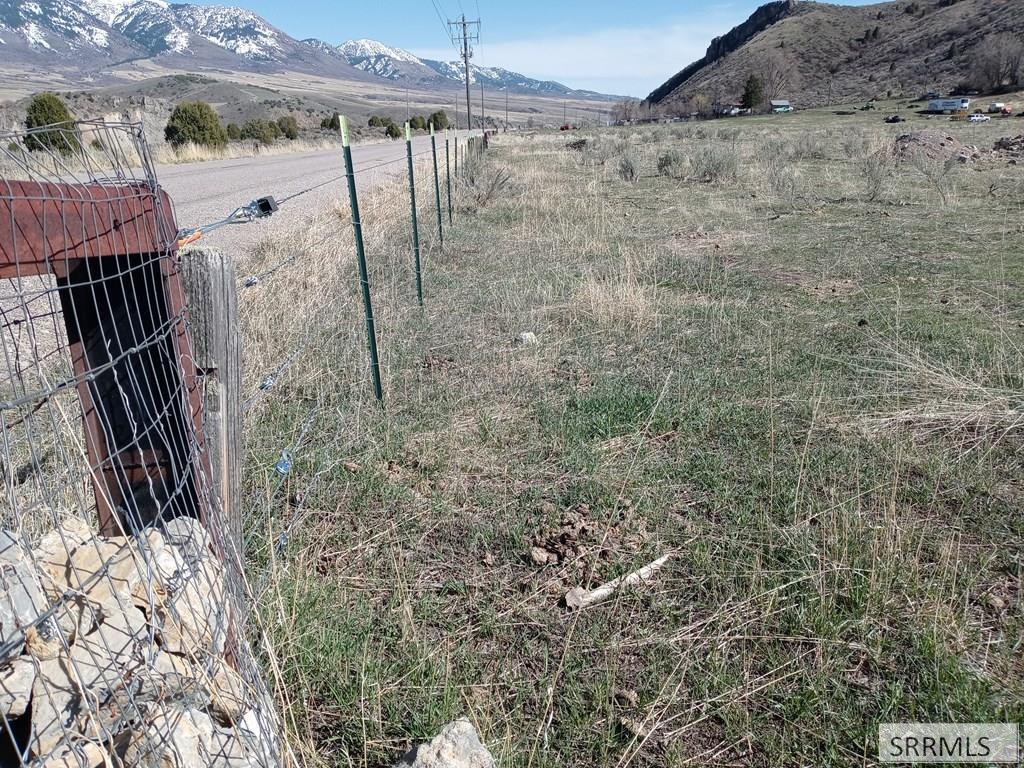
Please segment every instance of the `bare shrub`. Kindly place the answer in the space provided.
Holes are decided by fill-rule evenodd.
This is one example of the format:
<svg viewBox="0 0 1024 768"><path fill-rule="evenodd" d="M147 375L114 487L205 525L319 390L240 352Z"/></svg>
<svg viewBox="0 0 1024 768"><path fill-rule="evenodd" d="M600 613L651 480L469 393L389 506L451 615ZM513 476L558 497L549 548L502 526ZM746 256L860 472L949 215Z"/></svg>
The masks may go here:
<svg viewBox="0 0 1024 768"><path fill-rule="evenodd" d="M789 158L795 161L809 159L824 159L827 155L824 142L820 132L804 131L799 134L789 143L788 152Z"/></svg>
<svg viewBox="0 0 1024 768"><path fill-rule="evenodd" d="M484 207L510 185L511 176L507 169L494 166L483 160L475 159L466 163L465 172L466 189L473 204L476 208Z"/></svg>
<svg viewBox="0 0 1024 768"><path fill-rule="evenodd" d="M930 157L926 152L919 150L910 155L911 165L922 175L939 196L940 203L943 208L955 208L958 203L958 193L957 180L958 172L962 164L959 158L954 156L945 159Z"/></svg>
<svg viewBox="0 0 1024 768"><path fill-rule="evenodd" d="M621 155L625 152L627 144L625 140L619 137L602 135L596 137L586 145L583 154L584 163L589 165L602 166L606 164L612 159Z"/></svg>
<svg viewBox="0 0 1024 768"><path fill-rule="evenodd" d="M634 155L628 153L620 156L616 170L619 177L623 180L631 183L636 181L639 176L639 162Z"/></svg>
<svg viewBox="0 0 1024 768"><path fill-rule="evenodd" d="M659 155L657 163L657 168L659 175L665 176L677 180L684 178L686 169L686 159L680 151L674 149L670 149Z"/></svg>
<svg viewBox="0 0 1024 768"><path fill-rule="evenodd" d="M880 148L868 153L859 164L859 173L864 189L864 197L867 202L874 202L882 197L894 175L895 161L891 152L884 148Z"/></svg>
<svg viewBox="0 0 1024 768"><path fill-rule="evenodd" d="M691 167L695 176L702 181L710 183L728 183L735 182L738 176L740 159L738 147L734 144L726 144L715 142L710 142L702 145L690 158Z"/></svg>
<svg viewBox="0 0 1024 768"><path fill-rule="evenodd" d="M872 144L872 139L864 130L854 130L845 134L841 142L841 146L845 156L849 159L857 159L862 157L869 152Z"/></svg>
<svg viewBox="0 0 1024 768"><path fill-rule="evenodd" d="M767 155L763 162L763 176L768 186L770 196L772 200L772 208L779 212L788 212L797 209L806 199L803 180L798 169L784 157L777 155Z"/></svg>

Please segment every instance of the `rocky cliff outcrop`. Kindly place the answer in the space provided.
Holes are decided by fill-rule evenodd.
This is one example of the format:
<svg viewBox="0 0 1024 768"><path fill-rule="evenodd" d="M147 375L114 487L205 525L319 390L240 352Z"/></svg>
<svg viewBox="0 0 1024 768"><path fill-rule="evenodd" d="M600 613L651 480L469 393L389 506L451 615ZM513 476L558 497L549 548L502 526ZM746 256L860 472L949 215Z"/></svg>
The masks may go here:
<svg viewBox="0 0 1024 768"><path fill-rule="evenodd" d="M701 69L714 63L742 46L765 29L793 13L797 8L797 0L777 0L761 6L745 21L724 35L714 38L708 48L704 57L686 67L649 95L647 99L650 103L658 104L670 95Z"/></svg>

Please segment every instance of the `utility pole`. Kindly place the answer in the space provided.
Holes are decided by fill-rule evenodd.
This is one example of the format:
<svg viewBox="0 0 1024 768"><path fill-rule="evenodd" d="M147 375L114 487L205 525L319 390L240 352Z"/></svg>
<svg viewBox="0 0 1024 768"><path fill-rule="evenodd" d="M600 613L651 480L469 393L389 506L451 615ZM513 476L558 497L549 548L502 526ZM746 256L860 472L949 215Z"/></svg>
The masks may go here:
<svg viewBox="0 0 1024 768"><path fill-rule="evenodd" d="M458 116L459 112L458 103L458 93L456 93L455 100L455 114L456 136L457 138L457 133L459 129L459 120Z"/></svg>
<svg viewBox="0 0 1024 768"><path fill-rule="evenodd" d="M504 123L505 127L505 131L507 132L508 126L509 99L509 91L506 85L505 92L505 119Z"/></svg>
<svg viewBox="0 0 1024 768"><path fill-rule="evenodd" d="M484 94L484 84L482 80L480 82L481 104L481 128L486 130L485 119Z"/></svg>
<svg viewBox="0 0 1024 768"><path fill-rule="evenodd" d="M562 124L565 125L567 124L567 104L564 100L563 103L563 119Z"/></svg>
<svg viewBox="0 0 1024 768"><path fill-rule="evenodd" d="M467 128L472 129L471 104L471 80L470 59L473 53L470 43L479 41L480 20L470 21L463 15L457 20L448 22L454 44L461 46L461 50L464 68L466 91L467 121Z"/></svg>

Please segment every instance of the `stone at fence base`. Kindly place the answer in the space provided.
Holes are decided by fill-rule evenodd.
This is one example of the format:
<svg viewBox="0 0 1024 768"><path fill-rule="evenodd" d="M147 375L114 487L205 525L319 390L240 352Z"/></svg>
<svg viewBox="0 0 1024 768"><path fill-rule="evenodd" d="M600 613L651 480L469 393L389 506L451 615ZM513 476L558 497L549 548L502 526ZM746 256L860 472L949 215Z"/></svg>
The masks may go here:
<svg viewBox="0 0 1024 768"><path fill-rule="evenodd" d="M218 655L223 653L229 619L223 567L210 548L208 535L199 523L189 518L176 518L165 525L164 536L166 543L175 549L183 564L174 576L175 588L157 608L156 614L162 648L175 653L211 653Z"/></svg>
<svg viewBox="0 0 1024 768"><path fill-rule="evenodd" d="M230 618L224 569L211 545L211 537L196 520L182 518L130 538L102 538L87 527L70 521L58 531L50 531L30 556L13 534L0 534L0 638L10 629L16 639L25 626L23 656L0 667L0 716L26 719L30 755L41 768L87 768L116 765L150 768L268 768L280 762L273 703L259 685L250 686L223 658ZM52 605L58 606L53 619L34 624L41 612ZM103 752L95 763L91 753Z"/></svg>
<svg viewBox="0 0 1024 768"><path fill-rule="evenodd" d="M108 711L109 706L117 703L110 694L123 688L123 679L146 667L136 651L146 632L147 623L141 611L130 605L128 612L121 612L114 603L104 607L102 621L90 633L82 635L68 647L59 644L55 657L37 659L38 669L33 686L32 731L30 743L33 754L38 756L47 754L57 746L70 730L93 736L101 734L108 721L117 719L121 713Z"/></svg>
<svg viewBox="0 0 1024 768"><path fill-rule="evenodd" d="M43 585L47 595L52 600L56 600L62 591L61 586L67 584L67 566L69 554L82 544L97 536L83 520L73 517L61 522L58 527L47 533L33 550L35 559L46 578Z"/></svg>
<svg viewBox="0 0 1024 768"><path fill-rule="evenodd" d="M173 710L156 715L146 729L135 732L124 755L124 764L140 768L194 768L209 765L210 748L214 731L213 721L205 714L195 710Z"/></svg>
<svg viewBox="0 0 1024 768"><path fill-rule="evenodd" d="M28 706L36 673L31 658L25 656L16 658L10 663L0 668L0 719L17 717L24 714Z"/></svg>
<svg viewBox="0 0 1024 768"><path fill-rule="evenodd" d="M487 749L481 742L475 729L468 719L461 718L443 728L439 734L431 741L418 746L405 755L395 768L495 768L495 761Z"/></svg>
<svg viewBox="0 0 1024 768"><path fill-rule="evenodd" d="M199 560L205 556L211 551L209 534L200 522L191 517L177 517L163 524L163 535L166 543L174 546L187 560Z"/></svg>
<svg viewBox="0 0 1024 768"><path fill-rule="evenodd" d="M223 662L218 667L210 684L211 696L211 712L221 725L227 725L238 722L245 713L247 698L246 693L247 685L240 675Z"/></svg>
<svg viewBox="0 0 1024 768"><path fill-rule="evenodd" d="M22 630L30 625L47 606L46 602L30 560L14 534L0 530L0 643L5 643L16 638Z"/></svg>
<svg viewBox="0 0 1024 768"><path fill-rule="evenodd" d="M87 602L103 611L122 611L132 604L133 591L142 581L146 570L137 548L124 540L105 541L100 539L93 539L78 546L68 559L65 584L72 589L82 591ZM105 567L105 573L97 579L93 578Z"/></svg>
<svg viewBox="0 0 1024 768"><path fill-rule="evenodd" d="M104 747L97 743L89 741L76 742L73 746L66 747L49 756L38 768L107 768L111 765L109 753Z"/></svg>

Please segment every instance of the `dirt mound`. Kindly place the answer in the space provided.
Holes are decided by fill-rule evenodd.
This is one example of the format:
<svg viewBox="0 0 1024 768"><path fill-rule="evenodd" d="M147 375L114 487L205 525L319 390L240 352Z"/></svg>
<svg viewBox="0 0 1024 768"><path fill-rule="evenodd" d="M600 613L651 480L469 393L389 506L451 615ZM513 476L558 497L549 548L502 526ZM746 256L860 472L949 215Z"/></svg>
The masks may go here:
<svg viewBox="0 0 1024 768"><path fill-rule="evenodd" d="M922 154L932 160L943 161L955 158L963 162L968 162L980 158L980 153L977 147L962 144L958 139L943 132L935 130L922 130L900 135L895 141L894 150L896 157L902 160L907 160L916 155Z"/></svg>

